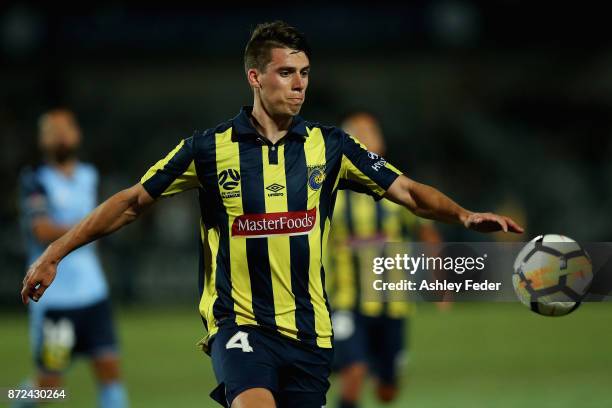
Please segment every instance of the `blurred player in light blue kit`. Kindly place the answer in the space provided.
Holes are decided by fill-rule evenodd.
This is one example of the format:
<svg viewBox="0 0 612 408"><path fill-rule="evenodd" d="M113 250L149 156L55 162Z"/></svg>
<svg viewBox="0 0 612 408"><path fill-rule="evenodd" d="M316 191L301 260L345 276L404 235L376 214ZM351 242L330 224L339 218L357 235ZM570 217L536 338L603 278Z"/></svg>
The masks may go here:
<svg viewBox="0 0 612 408"><path fill-rule="evenodd" d="M91 359L92 366L98 385L98 406L118 408L127 406L126 392L120 378L119 360L116 340L108 297L108 287L94 245L90 244L77 250L63 260L53 286L47 292L47 296L39 301L30 303L30 332L34 358L37 368L36 387L61 387L63 374L75 355L83 355ZM98 173L93 165L80 162L76 155L81 139L80 128L73 113L67 110L56 109L43 114L39 121L39 145L44 157L44 164L24 169L20 177L20 208L23 227L27 242L28 264L33 263L51 242L57 239L92 210L97 204Z"/></svg>

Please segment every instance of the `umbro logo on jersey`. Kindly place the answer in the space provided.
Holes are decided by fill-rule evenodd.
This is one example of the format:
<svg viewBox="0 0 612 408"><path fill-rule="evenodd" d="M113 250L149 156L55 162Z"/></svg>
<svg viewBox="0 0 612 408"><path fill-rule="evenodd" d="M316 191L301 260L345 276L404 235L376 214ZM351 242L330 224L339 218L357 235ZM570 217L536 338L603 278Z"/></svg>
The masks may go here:
<svg viewBox="0 0 612 408"><path fill-rule="evenodd" d="M266 190L270 191L270 193L268 193L268 197L281 196L285 195L283 194L285 193L281 192L285 187L277 183L274 183L266 187Z"/></svg>
<svg viewBox="0 0 612 408"><path fill-rule="evenodd" d="M282 185L275 183L272 184L266 187L266 189L272 192L276 192L275 193L285 188Z"/></svg>

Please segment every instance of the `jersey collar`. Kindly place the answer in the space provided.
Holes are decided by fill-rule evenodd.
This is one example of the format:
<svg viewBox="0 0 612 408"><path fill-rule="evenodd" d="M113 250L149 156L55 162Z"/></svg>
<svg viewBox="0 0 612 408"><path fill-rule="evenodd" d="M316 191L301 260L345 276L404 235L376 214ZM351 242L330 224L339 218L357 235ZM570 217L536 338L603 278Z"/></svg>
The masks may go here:
<svg viewBox="0 0 612 408"><path fill-rule="evenodd" d="M248 136L261 137L257 131L253 126L249 118L251 115L253 107L251 106L245 106L241 108L240 112L232 121L234 134L238 136ZM292 122L287 135L294 134L299 135L304 137L308 137L305 120L298 115L293 117Z"/></svg>

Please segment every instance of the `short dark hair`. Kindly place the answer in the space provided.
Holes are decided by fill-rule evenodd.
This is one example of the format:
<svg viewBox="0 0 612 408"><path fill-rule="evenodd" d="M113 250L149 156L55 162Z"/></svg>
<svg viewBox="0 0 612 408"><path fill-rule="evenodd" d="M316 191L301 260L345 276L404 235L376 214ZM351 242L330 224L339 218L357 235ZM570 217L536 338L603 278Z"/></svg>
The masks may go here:
<svg viewBox="0 0 612 408"><path fill-rule="evenodd" d="M304 52L310 59L311 53L311 49L304 35L295 28L283 21L276 21L258 24L253 31L245 49L244 58L245 72L254 67L262 72L271 59L271 49L276 48L287 48Z"/></svg>

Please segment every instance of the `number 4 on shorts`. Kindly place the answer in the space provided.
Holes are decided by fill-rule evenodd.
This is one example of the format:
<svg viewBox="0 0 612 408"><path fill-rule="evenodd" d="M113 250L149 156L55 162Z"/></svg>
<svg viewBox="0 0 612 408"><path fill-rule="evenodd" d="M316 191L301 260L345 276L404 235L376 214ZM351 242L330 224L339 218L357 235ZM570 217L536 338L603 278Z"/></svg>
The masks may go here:
<svg viewBox="0 0 612 408"><path fill-rule="evenodd" d="M253 352L253 349L250 345L248 339L248 333L242 331L238 331L235 335L230 338L226 344L226 349L238 348L245 352Z"/></svg>

